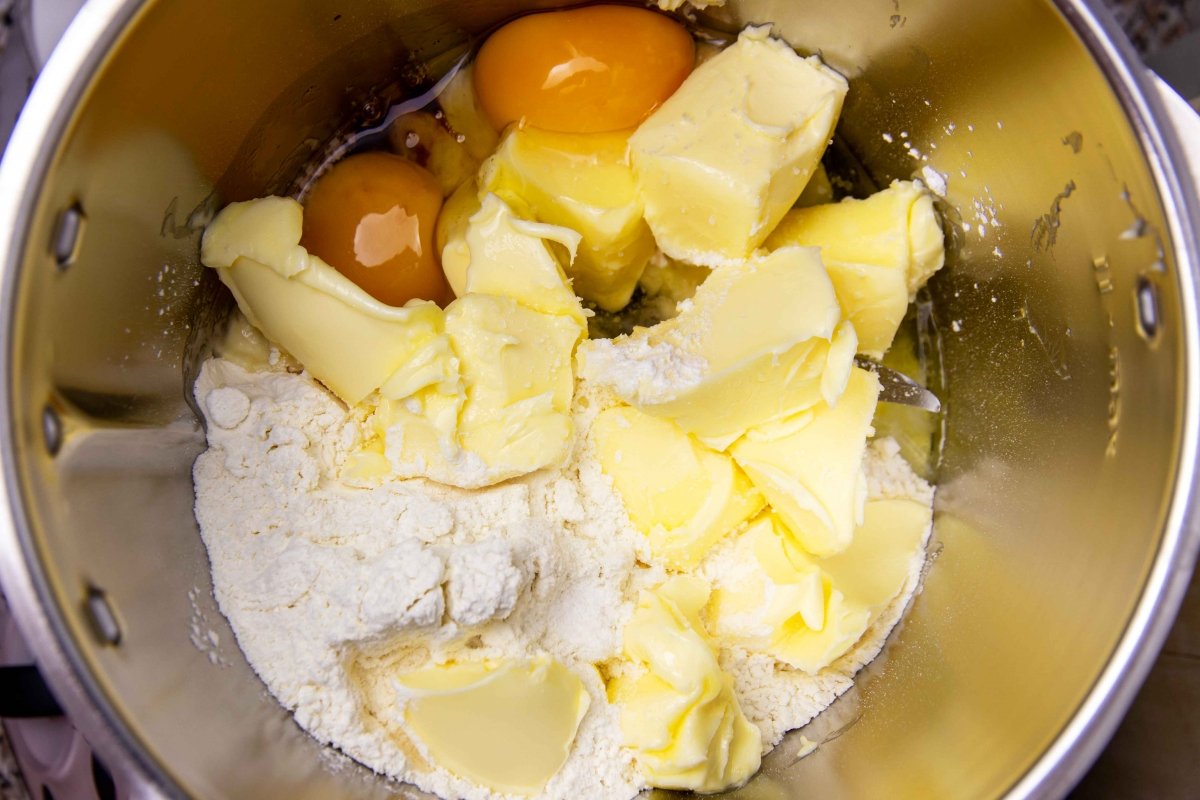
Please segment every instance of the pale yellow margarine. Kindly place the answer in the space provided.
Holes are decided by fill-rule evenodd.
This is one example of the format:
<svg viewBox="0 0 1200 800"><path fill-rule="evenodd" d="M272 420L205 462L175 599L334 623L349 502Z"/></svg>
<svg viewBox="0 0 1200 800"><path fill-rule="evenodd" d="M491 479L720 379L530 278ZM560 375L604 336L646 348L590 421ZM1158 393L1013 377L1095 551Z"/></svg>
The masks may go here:
<svg viewBox="0 0 1200 800"><path fill-rule="evenodd" d="M687 570L697 566L714 544L763 507L762 497L728 455L710 450L670 421L654 417L624 406L607 409L599 414L589 430L603 471L611 478L634 525L647 537L652 557L672 569Z"/></svg>
<svg viewBox="0 0 1200 800"><path fill-rule="evenodd" d="M494 474L513 477L559 462L565 457L573 429L570 410L574 387L572 352L583 331L573 317L539 313L507 297L470 293L451 304L446 311L446 333L459 357L466 396L459 423L459 438L464 449L482 456Z"/></svg>
<svg viewBox="0 0 1200 800"><path fill-rule="evenodd" d="M757 427L733 445L730 452L806 552L819 556L830 556L848 547L855 529L861 521L866 488L862 467L866 445L880 390L878 378L872 373L854 366L844 392L833 406L822 404L803 416L776 424Z"/></svg>
<svg viewBox="0 0 1200 800"><path fill-rule="evenodd" d="M509 207L497 195L488 194L483 198L480 209L470 218L465 235L468 256L465 272L464 286L466 294L486 294L510 297L528 308L545 314L568 316L576 322L582 332L586 324L585 313L571 288L561 265L551 249L551 243L560 245L569 259L574 258L580 242L580 235L569 228L523 220L514 215Z"/></svg>
<svg viewBox="0 0 1200 800"><path fill-rule="evenodd" d="M627 157L628 132L583 134L556 133L515 125L506 132L496 152L485 162L478 177L482 191L497 193L524 216L578 231L582 238L577 257L567 267L576 294L606 310L617 311L627 305L648 260L655 251L655 241L643 217L642 204Z"/></svg>
<svg viewBox="0 0 1200 800"><path fill-rule="evenodd" d="M300 244L304 212L298 202L277 196L228 205L207 228L202 242L201 257L203 264L216 269L221 280L231 291L245 317L275 343L279 344L349 405L358 403L381 386L393 373L418 355L426 342L441 331L441 310L432 302L414 301L399 309L377 301L322 260L309 254Z"/></svg>
<svg viewBox="0 0 1200 800"><path fill-rule="evenodd" d="M768 653L780 661L810 674L819 672L852 648L891 602L901 593L914 571L931 524L929 505L908 499L877 499L866 503L863 524L858 527L848 548L834 557L817 560L800 548L780 519L771 513L762 515L735 541L715 586L707 611L715 633L721 641Z"/></svg>
<svg viewBox="0 0 1200 800"><path fill-rule="evenodd" d="M790 210L765 243L767 248L793 245L818 246L846 316L854 323L859 339L859 352L878 358L889 348L917 289L944 264L943 234L929 193L912 181L895 181L887 188L864 200L847 199L835 204L825 204Z"/></svg>
<svg viewBox="0 0 1200 800"><path fill-rule="evenodd" d="M732 679L719 668L715 649L705 633L699 614L709 598L709 587L703 580L690 576L676 576L652 590L643 591L624 635L624 652L633 669L629 676L615 678L609 685L610 698L620 707L622 733L626 746L633 748L638 766L650 786L708 792L720 791L746 782L760 766L762 734L744 717L733 688Z"/></svg>
<svg viewBox="0 0 1200 800"><path fill-rule="evenodd" d="M363 446L345 464L344 479L366 485L385 476L422 477L465 488L485 486L556 463L564 458L572 436L570 406L574 388L573 351L585 331L586 318L546 241L557 241L568 251L579 239L572 231L517 219L499 199L490 195L467 222L463 295L444 310L419 300L397 309L378 302L299 245L303 221L301 206L290 199L268 198L228 206L207 231L201 256L232 290L245 316L349 404L373 405Z"/></svg>
<svg viewBox="0 0 1200 800"><path fill-rule="evenodd" d="M922 553L932 522L932 510L928 504L907 498L882 498L868 501L864 508L864 521L855 532L851 545L841 553L820 561L821 567L849 602L869 610L872 623L879 614L902 590L912 571L914 559Z"/></svg>
<svg viewBox="0 0 1200 800"><path fill-rule="evenodd" d="M404 700L404 717L410 731L437 764L455 774L503 794L536 795L566 761L579 726L591 702L580 678L559 662L543 655L529 660L516 660L497 663L459 663L436 666L396 676L398 687Z"/></svg>
<svg viewBox="0 0 1200 800"><path fill-rule="evenodd" d="M710 614L716 634L726 641L769 654L785 664L811 674L818 672L844 653L860 639L871 619L869 609L847 601L842 591L813 558L795 544L778 518L770 514L762 516L736 541L733 552L734 567L724 574L712 596Z"/></svg>
<svg viewBox="0 0 1200 800"><path fill-rule="evenodd" d="M621 399L651 415L667 418L719 451L751 427L788 416L823 401L835 402L842 391L857 347L853 326L839 323L841 314L833 288L815 248L784 248L715 270L675 318L613 340L591 341L579 351L586 377L611 388Z"/></svg>
<svg viewBox="0 0 1200 800"><path fill-rule="evenodd" d="M747 258L764 240L801 193L816 168L830 138L848 88L845 79L815 58L802 58L784 42L769 37L766 26L744 30L735 43L696 68L675 93L639 127L630 140L631 158L645 208L645 217L661 249L673 258L711 267Z"/></svg>

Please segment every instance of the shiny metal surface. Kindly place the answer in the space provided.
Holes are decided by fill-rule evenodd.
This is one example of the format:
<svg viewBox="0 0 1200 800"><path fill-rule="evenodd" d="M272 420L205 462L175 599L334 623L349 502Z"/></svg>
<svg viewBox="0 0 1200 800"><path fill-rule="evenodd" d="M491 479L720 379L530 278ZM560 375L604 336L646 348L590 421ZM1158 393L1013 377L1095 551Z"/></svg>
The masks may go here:
<svg viewBox="0 0 1200 800"><path fill-rule="evenodd" d="M902 372L865 357L857 356L854 363L859 367L874 372L880 380L879 401L910 406L934 413L940 412L941 404L937 397L928 389Z"/></svg>
<svg viewBox="0 0 1200 800"><path fill-rule="evenodd" d="M761 0L705 14L706 26L729 30L768 20L801 51L820 52L853 80L839 136L876 184L914 174L945 183L951 267L932 284L932 323L942 339L935 387L947 414L936 521L937 557L907 621L852 691L803 731L820 749L797 760L798 741L786 740L740 797L1054 797L1070 787L1111 731L1158 648L1195 560L1198 535L1192 502L1197 435L1196 202L1173 170L1175 144L1154 122L1161 112L1104 21L1083 2L960 4L935 0L882 4ZM201 352L194 334L221 312L196 261L199 228L216 204L285 186L341 121L362 114L376 86L414 80L428 58L460 52L472 35L519 9L555 2L282 2L92 0L48 65L0 171L0 265L3 271L4 483L8 512L0 523L0 576L18 619L69 710L109 762L141 775L143 792L213 798L416 796L326 752L294 725L245 664L211 597L206 560L191 514L190 463L204 442L188 402L184 368ZM76 206L87 219L65 270L53 248L60 214ZM88 602L100 592L120 637L100 636ZM61 447L50 453L42 430L48 411L60 422ZM1139 296L1157 301L1154 331L1139 321Z"/></svg>

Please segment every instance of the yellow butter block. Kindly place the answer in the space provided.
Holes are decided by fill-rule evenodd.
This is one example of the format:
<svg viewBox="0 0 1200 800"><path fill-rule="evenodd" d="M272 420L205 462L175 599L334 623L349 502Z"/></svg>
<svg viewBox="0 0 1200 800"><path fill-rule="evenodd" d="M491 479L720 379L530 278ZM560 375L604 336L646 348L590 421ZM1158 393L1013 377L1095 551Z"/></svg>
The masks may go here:
<svg viewBox="0 0 1200 800"><path fill-rule="evenodd" d="M454 774L502 794L537 795L564 764L591 701L580 678L559 662L544 655L533 659L481 664L471 663L442 665L400 675L396 679L401 697L406 697L404 715L409 730L437 765Z"/></svg>
<svg viewBox="0 0 1200 800"><path fill-rule="evenodd" d="M471 219L481 208L477 185L473 179L459 186L443 205L435 226L435 241L442 269L455 296L460 298L466 294L466 277L471 255L470 247L467 241L467 235Z"/></svg>
<svg viewBox="0 0 1200 800"><path fill-rule="evenodd" d="M618 407L604 410L593 422L590 432L602 469L613 481L634 525L647 537L652 556L670 568L686 571L698 565L714 544L763 507L763 498L727 455L707 449L672 422L649 416L630 407Z"/></svg>
<svg viewBox="0 0 1200 800"><path fill-rule="evenodd" d="M712 595L708 612L717 636L726 641L768 654L788 665L812 675L829 665L860 640L871 620L870 609L848 599L831 576L818 563L796 546L779 519L770 514L761 517L736 540L731 558L734 564L723 572Z"/></svg>
<svg viewBox="0 0 1200 800"><path fill-rule="evenodd" d="M459 438L463 448L478 455L488 466L489 483L530 472L559 462L565 457L573 431L570 410L574 387L572 352L583 331L571 317L544 314L527 308L508 297L470 294L453 302L446 310L445 331L458 358L466 396L459 421Z"/></svg>
<svg viewBox="0 0 1200 800"><path fill-rule="evenodd" d="M818 247L845 313L858 332L860 352L878 358L889 348L916 290L944 264L943 235L930 194L912 181L896 181L888 188L864 200L847 199L837 203L790 210L766 242L768 248L795 245Z"/></svg>
<svg viewBox="0 0 1200 800"><path fill-rule="evenodd" d="M809 553L822 557L836 554L849 546L855 528L861 523L866 491L862 463L880 388L876 375L856 367L852 369L845 391L833 407L823 403L797 424L792 421L755 428L733 445L730 452L798 542Z"/></svg>
<svg viewBox="0 0 1200 800"><path fill-rule="evenodd" d="M675 318L612 340L590 340L580 347L581 369L588 378L612 389L622 400L651 415L670 419L717 451L721 450L751 427L790 415L825 400L835 401L843 388L855 352L853 327L839 326L840 310L832 286L815 249L785 248L713 271Z"/></svg>
<svg viewBox="0 0 1200 800"><path fill-rule="evenodd" d="M642 205L627 158L628 133L571 134L542 131L531 127L509 127L496 151L480 169L480 191L496 193L521 213L537 220L577 231L583 236L577 257L567 268L576 294L612 312L625 307L655 246L653 237L643 218Z"/></svg>
<svg viewBox="0 0 1200 800"><path fill-rule="evenodd" d="M869 610L872 623L887 605L899 595L914 569L914 560L921 557L932 520L932 511L929 505L907 498L869 500L865 505L863 524L856 529L850 546L840 553L820 562L821 567L848 602Z"/></svg>
<svg viewBox="0 0 1200 800"><path fill-rule="evenodd" d="M572 231L517 219L498 198L491 197L466 220L463 295L444 310L432 303L417 300L399 309L379 303L327 264L299 247L303 213L296 201L273 197L229 206L206 231L201 257L229 286L246 318L351 406L364 402L370 430L343 468L343 479L366 486L387 476L422 477L462 488L478 488L544 467L563 459L572 438L573 351L585 330L586 318L547 242L556 241L566 248L578 241Z"/></svg>
<svg viewBox="0 0 1200 800"><path fill-rule="evenodd" d="M769 37L767 27L746 29L735 43L696 68L673 95L642 124L630 139L630 154L649 225L660 248L673 258L707 266L720 266L744 259L760 246L789 208L796 202L818 164L832 134L847 90L846 80L815 58L802 58L783 42Z"/></svg>
<svg viewBox="0 0 1200 800"><path fill-rule="evenodd" d="M761 733L745 718L733 689L732 679L719 668L715 649L705 633L699 615L709 598L709 587L703 580L690 576L676 576L652 590L643 591L633 615L624 632L624 657L642 669L636 677L618 677L609 683L609 696L620 709L623 743L634 751L637 766L650 786L701 792L717 792L742 784L759 769L761 754Z"/></svg>
<svg viewBox="0 0 1200 800"><path fill-rule="evenodd" d="M304 367L349 405L360 402L419 352L429 338L441 330L441 310L433 303L414 300L401 309L382 304L300 245L303 209L292 199L271 197L228 205L205 231L201 254L202 263L216 269L222 281L231 290L244 316L270 339L302 363Z"/></svg>
<svg viewBox="0 0 1200 800"><path fill-rule="evenodd" d="M465 235L469 256L465 282L467 293L510 297L528 308L547 314L568 316L576 321L582 331L586 326L586 316L549 244L557 243L572 257L579 245L579 235L572 230L558 226L527 221L516 217L508 206L497 195L489 194L484 197L479 211L470 218Z"/></svg>

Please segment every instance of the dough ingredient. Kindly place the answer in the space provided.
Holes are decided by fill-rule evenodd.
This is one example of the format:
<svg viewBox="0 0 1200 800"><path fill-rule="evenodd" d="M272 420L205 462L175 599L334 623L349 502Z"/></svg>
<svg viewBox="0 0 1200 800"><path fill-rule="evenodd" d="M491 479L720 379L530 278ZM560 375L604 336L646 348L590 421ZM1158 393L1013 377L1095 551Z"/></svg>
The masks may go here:
<svg viewBox="0 0 1200 800"><path fill-rule="evenodd" d="M894 441L871 441L879 383L853 363L855 352L879 353L889 345L915 288L943 263L931 199L914 183L898 183L869 200L828 204L831 184L819 166L847 84L815 58L802 58L762 27L746 30L726 49L696 48L678 23L642 8L596 6L520 17L495 33L445 91L444 113L420 111L396 120L391 146L398 152L355 155L335 165L312 189L305 207L282 197L230 204L205 232L203 262L218 271L245 317L205 365L194 388L208 423L209 449L195 462L196 512L213 567L215 594L249 661L302 727L374 769L446 797L627 800L646 786L718 792L749 780L782 734L805 723L850 685L854 672L876 653L916 587L930 526L931 489L900 458ZM585 340L592 317L651 321L611 340Z"/></svg>

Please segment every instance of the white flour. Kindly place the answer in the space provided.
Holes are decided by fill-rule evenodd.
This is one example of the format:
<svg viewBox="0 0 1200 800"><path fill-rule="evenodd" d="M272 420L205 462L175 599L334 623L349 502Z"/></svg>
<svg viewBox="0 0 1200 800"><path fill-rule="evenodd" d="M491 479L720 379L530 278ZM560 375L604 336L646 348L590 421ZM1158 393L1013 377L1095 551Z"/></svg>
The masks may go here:
<svg viewBox="0 0 1200 800"><path fill-rule="evenodd" d="M304 729L372 768L443 796L480 800L498 797L437 767L401 726L391 675L467 651L472 658L551 654L582 677L593 699L567 761L541 797L627 800L643 787L630 755L620 747L618 717L595 666L619 654L622 629L640 589L660 583L665 573L638 562L646 546L580 434L567 465L469 493L420 480L396 481L373 488L349 488L334 478L360 436L359 421L308 375L288 372L283 364L250 372L229 359L206 361L194 388L207 417L209 449L195 463L196 513L211 560L215 595L251 665ZM775 744L785 731L803 724L849 687L855 671L877 653L915 587L922 562L915 558L907 588L857 647L816 678L777 668L771 659L730 650L721 663L733 675L744 712L762 730L765 749ZM872 496L911 496L928 501L931 489L914 476L889 440L870 448L868 476ZM574 407L579 433L612 400L581 383Z"/></svg>

